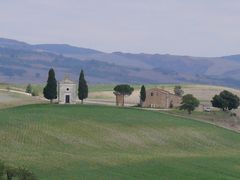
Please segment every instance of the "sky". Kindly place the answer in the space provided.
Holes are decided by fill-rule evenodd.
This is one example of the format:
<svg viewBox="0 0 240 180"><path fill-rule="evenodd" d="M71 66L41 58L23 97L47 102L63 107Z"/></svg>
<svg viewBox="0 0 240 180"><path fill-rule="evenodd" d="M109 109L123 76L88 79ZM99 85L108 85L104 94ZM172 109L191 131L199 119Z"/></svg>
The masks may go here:
<svg viewBox="0 0 240 180"><path fill-rule="evenodd" d="M52 43L69 44L77 46L95 49L107 52L112 52L119 51L135 53L151 53L170 54L200 56L220 56L240 53L240 0L0 0L0 37L14 39L24 41L32 44L47 43Z"/></svg>

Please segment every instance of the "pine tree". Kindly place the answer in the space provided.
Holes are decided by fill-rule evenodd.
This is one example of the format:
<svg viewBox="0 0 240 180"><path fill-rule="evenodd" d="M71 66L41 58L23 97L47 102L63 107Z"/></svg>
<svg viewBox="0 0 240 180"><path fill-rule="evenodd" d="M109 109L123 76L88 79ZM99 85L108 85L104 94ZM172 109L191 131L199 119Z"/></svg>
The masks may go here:
<svg viewBox="0 0 240 180"><path fill-rule="evenodd" d="M124 97L126 96L130 96L134 90L134 88L127 84L121 84L114 87L114 93L117 97L117 95L122 95L123 97L123 104L122 104L124 107Z"/></svg>
<svg viewBox="0 0 240 180"><path fill-rule="evenodd" d="M44 89L43 92L45 98L49 100L50 100L51 104L54 98L55 100L57 97L57 82L55 78L55 74L54 69L51 68L49 71L48 77L47 84Z"/></svg>
<svg viewBox="0 0 240 180"><path fill-rule="evenodd" d="M146 98L146 90L144 84L141 88L140 93L140 104L142 108L143 102L145 102Z"/></svg>
<svg viewBox="0 0 240 180"><path fill-rule="evenodd" d="M88 96L88 86L86 81L84 77L84 73L82 69L80 75L79 80L78 93L78 97L81 101L82 105L83 104L83 100L87 98Z"/></svg>

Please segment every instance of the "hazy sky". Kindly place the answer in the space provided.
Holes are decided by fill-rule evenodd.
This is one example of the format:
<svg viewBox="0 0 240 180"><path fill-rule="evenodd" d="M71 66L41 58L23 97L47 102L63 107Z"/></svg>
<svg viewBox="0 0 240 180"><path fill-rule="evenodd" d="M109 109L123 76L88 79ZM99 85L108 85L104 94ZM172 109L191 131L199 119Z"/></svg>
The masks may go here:
<svg viewBox="0 0 240 180"><path fill-rule="evenodd" d="M116 51L135 52L180 54L181 55L210 56L217 56L240 53L240 0L84 0L0 0L0 37L10 38L24 41L35 44L38 43L66 43L83 47L92 48L108 52Z"/></svg>

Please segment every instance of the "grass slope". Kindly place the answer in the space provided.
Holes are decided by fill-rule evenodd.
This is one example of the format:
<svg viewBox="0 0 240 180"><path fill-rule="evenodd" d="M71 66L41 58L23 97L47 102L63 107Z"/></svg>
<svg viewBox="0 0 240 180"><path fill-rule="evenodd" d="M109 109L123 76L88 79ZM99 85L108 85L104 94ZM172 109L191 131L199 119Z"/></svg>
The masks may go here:
<svg viewBox="0 0 240 180"><path fill-rule="evenodd" d="M18 166L25 166L37 174L40 179L125 179L172 179L176 180L181 179L185 180L192 179L240 179L240 161L240 135L230 131L207 124L156 112L145 111L134 109L127 109L99 106L71 106L49 105L30 105L26 106L0 110L0 158L6 162Z"/></svg>

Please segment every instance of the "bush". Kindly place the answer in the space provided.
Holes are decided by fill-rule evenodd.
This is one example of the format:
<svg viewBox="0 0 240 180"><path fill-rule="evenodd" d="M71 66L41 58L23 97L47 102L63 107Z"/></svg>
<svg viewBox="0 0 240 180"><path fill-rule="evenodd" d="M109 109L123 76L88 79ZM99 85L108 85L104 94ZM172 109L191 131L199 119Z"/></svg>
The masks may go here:
<svg viewBox="0 0 240 180"><path fill-rule="evenodd" d="M33 90L31 84L28 84L26 88L26 91L24 92L31 94Z"/></svg>
<svg viewBox="0 0 240 180"><path fill-rule="evenodd" d="M34 89L31 94L33 96L39 96L39 92L35 89Z"/></svg>
<svg viewBox="0 0 240 180"><path fill-rule="evenodd" d="M237 116L237 114L233 112L230 114L230 116L235 117Z"/></svg>
<svg viewBox="0 0 240 180"><path fill-rule="evenodd" d="M180 96L181 96L185 93L184 92L181 87L182 86L177 85L179 86L175 86L174 89L174 91L175 95Z"/></svg>

